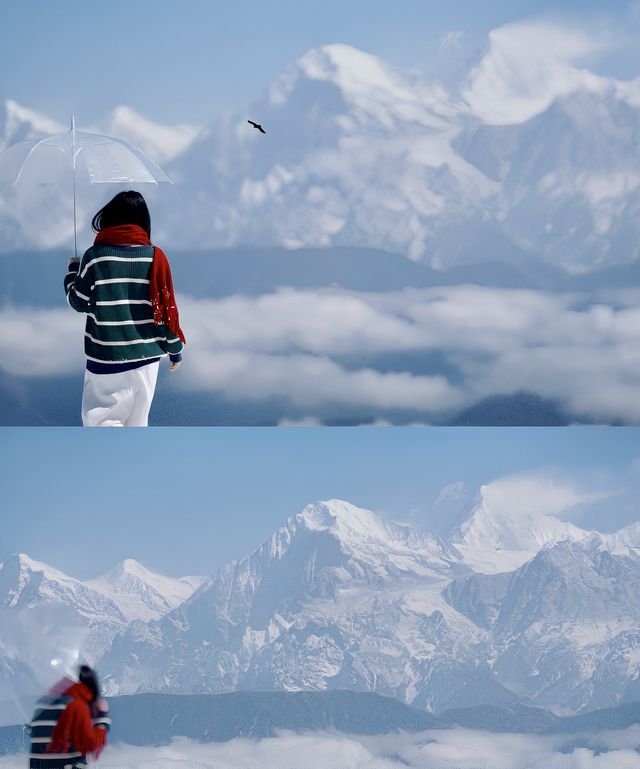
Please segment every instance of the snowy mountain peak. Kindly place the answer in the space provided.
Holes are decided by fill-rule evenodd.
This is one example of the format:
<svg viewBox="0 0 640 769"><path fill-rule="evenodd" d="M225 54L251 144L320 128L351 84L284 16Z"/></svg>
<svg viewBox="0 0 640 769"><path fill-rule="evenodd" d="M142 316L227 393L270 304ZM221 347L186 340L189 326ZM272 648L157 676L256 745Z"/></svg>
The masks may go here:
<svg viewBox="0 0 640 769"><path fill-rule="evenodd" d="M0 107L0 150L5 146L27 139L63 131L64 127L55 121L23 106L11 99L6 99Z"/></svg>
<svg viewBox="0 0 640 769"><path fill-rule="evenodd" d="M137 576L143 576L152 573L142 565L138 560L127 558L117 564L108 572L109 574L124 573L128 573Z"/></svg>
<svg viewBox="0 0 640 769"><path fill-rule="evenodd" d="M375 55L344 44L331 44L312 49L287 67L280 77L274 82L269 92L270 106L280 107L293 99L297 111L308 109L309 101L315 105L314 110L322 109L327 117L334 121L348 134L359 127L370 126L390 130L398 123L417 123L425 125L443 125L438 115L452 112L448 97L440 88L428 86L408 74L394 68ZM297 89L297 97L292 96Z"/></svg>
<svg viewBox="0 0 640 769"><path fill-rule="evenodd" d="M369 510L361 508L339 499L333 499L308 505L293 521L300 524L309 532L328 532L338 544L343 555L352 564L359 563L354 573L375 574L375 578L385 579L391 575L403 574L411 579L418 575L422 577L437 575L461 561L457 549L419 529L389 520Z"/></svg>
<svg viewBox="0 0 640 769"><path fill-rule="evenodd" d="M480 572L491 573L514 570L531 558L544 547L564 540L581 541L588 537L589 533L571 523L560 520L555 515L585 499L571 490L539 479L514 477L483 485L469 517L453 532L452 541L464 557L468 565Z"/></svg>
<svg viewBox="0 0 640 769"><path fill-rule="evenodd" d="M156 619L185 601L203 581L201 577L185 577L177 579L157 574L149 570L134 559L125 559L102 576L86 583L91 588L112 599L129 620L138 619Z"/></svg>
<svg viewBox="0 0 640 769"><path fill-rule="evenodd" d="M47 579L62 582L73 581L66 574L44 563L31 558L27 555L23 553L14 553L5 558L0 564L0 572L5 578L9 575L21 575L31 577L33 574L40 573Z"/></svg>
<svg viewBox="0 0 640 769"><path fill-rule="evenodd" d="M404 528L388 522L373 512L356 506L348 502L336 498L307 505L295 518L310 530L331 530L340 538L364 542L376 541L386 543L398 538L404 539Z"/></svg>
<svg viewBox="0 0 640 769"><path fill-rule="evenodd" d="M3 560L0 564L0 571L13 567L22 568L29 568L40 565L40 563L32 559L24 553L12 553Z"/></svg>
<svg viewBox="0 0 640 769"><path fill-rule="evenodd" d="M640 522L635 522L614 533L596 535L601 549L607 549L611 554L626 555L632 555L636 556L640 555Z"/></svg>
<svg viewBox="0 0 640 769"><path fill-rule="evenodd" d="M118 122L128 124L134 123L140 120L145 120L140 114L132 108L126 105L119 105L114 108L110 114L110 119L112 123Z"/></svg>
<svg viewBox="0 0 640 769"><path fill-rule="evenodd" d="M157 163L166 163L186 151L200 132L200 126L186 124L170 125L161 125L144 117L129 106L120 105L112 111L104 122L102 132L129 142L139 147L153 158Z"/></svg>
<svg viewBox="0 0 640 769"><path fill-rule="evenodd" d="M365 87L391 89L394 77L390 68L378 57L354 47L344 44L330 44L309 50L294 64L312 80L331 80L346 91Z"/></svg>

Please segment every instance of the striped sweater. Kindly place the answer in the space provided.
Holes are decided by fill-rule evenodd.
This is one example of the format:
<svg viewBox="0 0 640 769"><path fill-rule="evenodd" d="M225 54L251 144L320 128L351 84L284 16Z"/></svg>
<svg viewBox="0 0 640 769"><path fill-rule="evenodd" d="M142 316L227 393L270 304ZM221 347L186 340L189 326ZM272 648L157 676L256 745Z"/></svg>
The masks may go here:
<svg viewBox="0 0 640 769"><path fill-rule="evenodd" d="M77 767L82 768L87 767L86 754L71 744L66 752L62 753L46 752L47 747L50 743L55 728L62 713L74 700L74 696L43 696L36 706L33 718L30 725L30 769L63 769L67 767ZM90 729L102 728L109 732L112 720L106 715L101 715L90 722Z"/></svg>
<svg viewBox="0 0 640 769"><path fill-rule="evenodd" d="M64 284L68 303L73 309L87 314L85 333L85 353L88 360L101 364L119 364L156 358L169 354L175 356L181 353L183 344L166 326L153 324L153 310L149 297L149 275L153 259L153 247L99 245L87 249L80 263L71 262Z"/></svg>

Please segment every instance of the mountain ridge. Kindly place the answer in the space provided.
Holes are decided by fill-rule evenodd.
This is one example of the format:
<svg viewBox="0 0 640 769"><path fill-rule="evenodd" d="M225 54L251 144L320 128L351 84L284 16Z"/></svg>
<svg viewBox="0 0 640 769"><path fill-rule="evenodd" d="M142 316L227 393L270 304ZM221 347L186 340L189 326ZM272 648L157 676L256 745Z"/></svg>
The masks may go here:
<svg viewBox="0 0 640 769"><path fill-rule="evenodd" d="M104 119L105 129L141 146L162 162L180 190L181 205L165 190L150 195L159 234L169 245L220 247L250 243L298 248L355 247L382 248L442 270L461 264L470 265L496 258L515 265L531 263L558 265L573 275L604 267L633 264L639 261L640 168L633 153L640 127L640 101L637 97L637 80L619 81L612 78L576 79L572 87L510 125L494 124L463 97L394 67L374 55L340 43L309 50L289 65L265 92L244 108L225 114L205 128L187 125L161 126L122 105ZM2 250L9 250L33 235L41 248L68 242L69 232L38 234L24 225L19 209L5 204ZM51 127L46 118L14 105L11 132L7 127L0 142ZM246 125L247 112L260 117L268 132L259 136ZM59 194L47 201L61 210L69 203Z"/></svg>
<svg viewBox="0 0 640 769"><path fill-rule="evenodd" d="M639 630L640 556L636 548L637 523L611 534L583 530L548 515L525 511L523 531L497 531L521 549L496 553L496 568L486 569L483 559L495 544L496 528L505 523L502 503L483 508L484 546L478 529L465 546L452 537L437 537L334 498L306 506L246 556L221 566L184 600L155 617L122 618L97 659L108 695L147 691L190 694L217 694L238 690L338 690L372 691L432 713L473 704L516 707L535 705L557 712L586 711L632 699L640 669L634 649L640 642ZM114 571L141 574L142 567L130 560ZM478 506L469 507L467 522L477 518ZM127 583L134 593L141 588L135 580ZM576 495L566 495L563 504L571 504Z"/></svg>

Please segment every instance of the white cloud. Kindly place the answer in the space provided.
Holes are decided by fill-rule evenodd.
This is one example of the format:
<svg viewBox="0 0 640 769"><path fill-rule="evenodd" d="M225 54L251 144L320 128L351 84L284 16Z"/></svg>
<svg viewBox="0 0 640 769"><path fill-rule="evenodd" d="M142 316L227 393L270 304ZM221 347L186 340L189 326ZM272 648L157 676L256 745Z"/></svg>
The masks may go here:
<svg viewBox="0 0 640 769"><path fill-rule="evenodd" d="M183 383L190 390L221 391L234 400L242 399L257 400L281 397L289 399L294 405L306 408L336 405L359 406L369 409L442 409L462 405L462 395L442 377L414 376L408 373L382 373L368 367L351 372L328 358L309 355L269 355L237 351L223 352L200 350L185 369Z"/></svg>
<svg viewBox="0 0 640 769"><path fill-rule="evenodd" d="M65 375L82 369L85 364L82 354L84 320L68 308L43 310L26 307L5 307L0 313L0 367L8 372L19 376L38 377Z"/></svg>
<svg viewBox="0 0 640 769"><path fill-rule="evenodd" d="M383 293L362 294L337 290L285 290L257 297L232 296L217 301L178 297L188 341L184 365L172 383L188 391L220 393L233 400L283 399L311 419L324 419L333 408L357 408L374 418L389 418L388 410L399 409L427 415L468 406L487 396L527 391L559 402L578 418L587 417L594 421L640 423L640 291L634 288L599 296L465 286L451 286ZM82 317L68 309L36 310L25 307L7 307L0 312L0 368L19 376L65 375L82 370ZM377 358L400 353L405 361L402 371L376 369ZM433 352L445 358L446 366L426 374L422 362Z"/></svg>
<svg viewBox="0 0 640 769"><path fill-rule="evenodd" d="M317 418L311 417L305 417L300 419L294 419L284 418L278 421L278 427L316 427L322 424Z"/></svg>
<svg viewBox="0 0 640 769"><path fill-rule="evenodd" d="M603 90L609 81L577 66L580 60L611 48L611 43L601 32L597 33L579 25L539 18L531 18L510 23L489 32L489 50L470 74L468 84L463 96L473 113L487 123L498 124L521 123L542 112L557 98L583 88Z"/></svg>
<svg viewBox="0 0 640 769"><path fill-rule="evenodd" d="M578 505L591 504L612 496L613 492L588 492L577 488L570 483L542 474L520 474L500 478L482 486L481 491L483 499L489 510L499 518L506 518L532 515L541 516L557 516Z"/></svg>
<svg viewBox="0 0 640 769"><path fill-rule="evenodd" d="M475 769L486 766L494 769L567 769L578 766L582 769L640 769L640 757L635 749L640 739L640 727L634 726L625 730L597 733L591 737L609 752L597 752L585 747L566 749L566 744L572 741L573 735L542 736L530 734L492 733L466 729L436 730L412 734L401 733L376 736L361 736L321 732L299 734L283 732L270 739L254 740L239 738L222 743L200 743L185 739L175 739L169 746L153 747L134 747L126 745L109 745L95 765L96 769L231 769L252 769L258 765L263 769L334 769L344 767L355 769L388 769L434 767L441 769ZM24 762L24 756L5 756L0 758L0 769L13 769Z"/></svg>

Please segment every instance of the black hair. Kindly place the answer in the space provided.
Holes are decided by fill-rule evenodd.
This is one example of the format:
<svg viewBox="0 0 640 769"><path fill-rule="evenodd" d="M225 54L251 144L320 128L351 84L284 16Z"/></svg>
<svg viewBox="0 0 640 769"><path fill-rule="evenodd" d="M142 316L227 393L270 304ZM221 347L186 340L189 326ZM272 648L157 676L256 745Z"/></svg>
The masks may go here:
<svg viewBox="0 0 640 769"><path fill-rule="evenodd" d="M96 233L107 227L128 224L133 224L141 226L150 238L151 232L150 214L146 203L142 195L138 192L132 190L118 193L118 194L94 215L91 226Z"/></svg>
<svg viewBox="0 0 640 769"><path fill-rule="evenodd" d="M82 665L79 670L79 681L87 687L92 692L92 703L100 698L100 687L97 675L93 669L86 665Z"/></svg>

